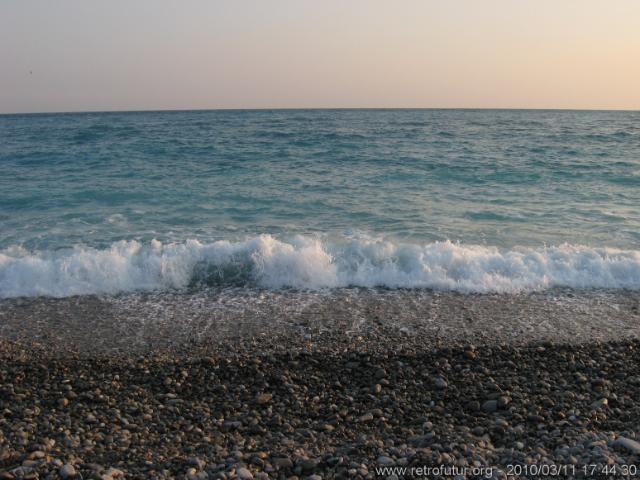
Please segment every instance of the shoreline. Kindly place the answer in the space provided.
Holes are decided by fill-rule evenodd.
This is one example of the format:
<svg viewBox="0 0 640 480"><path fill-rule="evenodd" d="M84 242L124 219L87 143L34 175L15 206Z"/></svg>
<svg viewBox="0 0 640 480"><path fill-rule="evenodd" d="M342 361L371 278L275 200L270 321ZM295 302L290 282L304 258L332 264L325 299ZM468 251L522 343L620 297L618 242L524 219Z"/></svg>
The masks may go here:
<svg viewBox="0 0 640 480"><path fill-rule="evenodd" d="M583 290L559 289L519 294L467 294L421 290L347 289L328 290L324 292L223 289L188 293L170 292L147 293L112 296L83 296L60 298L21 298L0 300L0 338L61 355L76 353L90 357L100 355L148 354L157 351L185 352L191 355L223 352L231 345L251 339L276 352L285 347L291 351L331 351L339 345L346 349L361 348L371 351L384 350L393 345L393 351L422 349L467 345L526 345L543 342L560 344L640 339L640 292L620 290Z"/></svg>

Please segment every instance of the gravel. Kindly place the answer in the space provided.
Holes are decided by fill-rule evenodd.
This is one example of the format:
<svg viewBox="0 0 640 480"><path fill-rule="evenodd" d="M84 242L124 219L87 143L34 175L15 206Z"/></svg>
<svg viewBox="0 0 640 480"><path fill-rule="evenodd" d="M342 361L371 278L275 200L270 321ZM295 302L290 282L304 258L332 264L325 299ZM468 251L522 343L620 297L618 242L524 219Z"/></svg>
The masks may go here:
<svg viewBox="0 0 640 480"><path fill-rule="evenodd" d="M526 345L495 344L435 346L425 342L408 342L398 349L398 339L379 328L356 342L330 341L346 332L333 332L317 343L291 338L239 339L223 348L197 344L170 351L104 355L85 352L54 354L47 347L0 340L0 479L25 478L80 478L84 479L159 478L213 479L218 478L378 478L380 467L494 467L493 478L503 478L511 465L574 465L579 478L581 466L594 465L599 469L636 464L640 459L639 426L640 369L637 340L572 344L533 343Z"/></svg>

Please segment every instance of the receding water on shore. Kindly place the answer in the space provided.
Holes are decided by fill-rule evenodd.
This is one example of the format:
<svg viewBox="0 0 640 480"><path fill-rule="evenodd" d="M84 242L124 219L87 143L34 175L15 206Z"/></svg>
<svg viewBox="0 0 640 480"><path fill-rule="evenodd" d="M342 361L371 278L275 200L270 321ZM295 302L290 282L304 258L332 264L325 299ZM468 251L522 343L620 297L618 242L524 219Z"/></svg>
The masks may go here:
<svg viewBox="0 0 640 480"><path fill-rule="evenodd" d="M226 350L238 338L254 338L259 342L280 342L286 349L308 344L326 344L333 349L338 343L353 348L361 336L375 339L381 336L397 336L397 348L419 344L424 348L441 344L523 344L540 342L575 343L621 339L629 340L640 337L640 293L620 290L588 290L556 289L524 294L465 294L417 289L329 289L317 291L246 289L236 287L199 289L193 292L155 292L100 296L90 295L59 298L36 297L0 300L0 337L28 344L41 344L52 352L77 351L89 354L146 351L162 348Z"/></svg>

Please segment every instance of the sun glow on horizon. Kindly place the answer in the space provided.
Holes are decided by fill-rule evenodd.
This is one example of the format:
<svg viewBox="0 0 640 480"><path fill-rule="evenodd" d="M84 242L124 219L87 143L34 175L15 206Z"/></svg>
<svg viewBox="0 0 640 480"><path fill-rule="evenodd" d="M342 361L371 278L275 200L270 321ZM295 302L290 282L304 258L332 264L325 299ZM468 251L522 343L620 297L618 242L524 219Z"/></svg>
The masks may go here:
<svg viewBox="0 0 640 480"><path fill-rule="evenodd" d="M557 2L549 0L513 2L505 0L471 1L330 1L319 3L305 0L188 2L153 1L93 3L76 0L46 1L28 0L0 4L0 113L42 111L225 108L403 107L640 109L640 2L629 0L610 2L595 0Z"/></svg>

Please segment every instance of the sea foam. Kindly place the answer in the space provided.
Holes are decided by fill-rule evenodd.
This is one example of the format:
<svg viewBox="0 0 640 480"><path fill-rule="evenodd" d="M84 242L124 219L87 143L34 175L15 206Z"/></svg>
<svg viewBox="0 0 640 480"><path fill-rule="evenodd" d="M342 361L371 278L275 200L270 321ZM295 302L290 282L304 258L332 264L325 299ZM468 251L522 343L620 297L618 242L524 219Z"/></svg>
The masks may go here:
<svg viewBox="0 0 640 480"><path fill-rule="evenodd" d="M345 239L333 241L301 236L281 240L270 235L262 235L243 241L234 242L223 240L207 244L192 239L182 243L120 241L105 249L82 247L53 251L29 251L17 246L0 251L0 297L39 296L61 297L86 294L116 294L122 292L176 290L206 286L241 286L274 289L284 288L313 289L348 287L424 288L472 293L512 293L546 289L554 287L625 289L640 289L640 251L563 244L555 247L501 249L496 247L453 243L449 241L420 244L400 243L378 239Z"/></svg>

